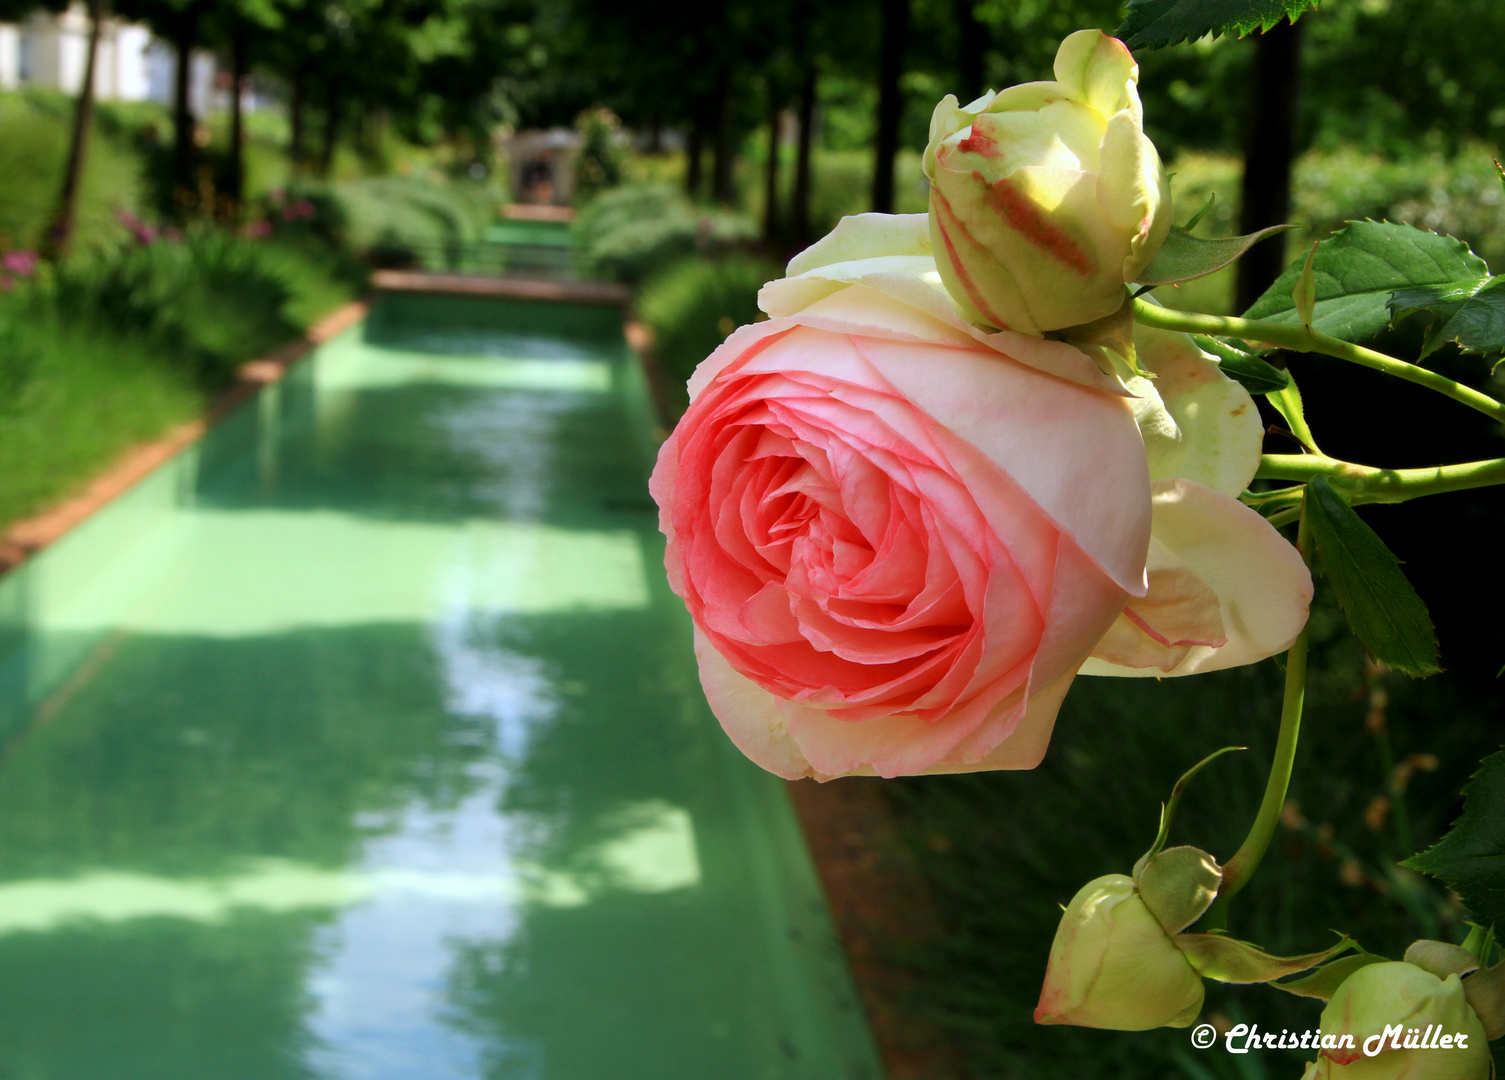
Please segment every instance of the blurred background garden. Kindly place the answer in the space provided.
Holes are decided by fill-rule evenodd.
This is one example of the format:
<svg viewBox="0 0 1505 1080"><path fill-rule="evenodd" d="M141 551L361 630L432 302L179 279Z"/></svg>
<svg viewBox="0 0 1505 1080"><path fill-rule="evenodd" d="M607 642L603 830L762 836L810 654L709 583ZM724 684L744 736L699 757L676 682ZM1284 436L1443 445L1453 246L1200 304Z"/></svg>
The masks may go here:
<svg viewBox="0 0 1505 1080"><path fill-rule="evenodd" d="M1047 76L1058 41L1075 28L1117 26L1123 11L1112 0L720 0L690 9L664 0L94 0L69 6L0 1L0 528L64 498L128 448L202 414L248 361L271 352L367 289L373 271L417 270L612 281L628 287L667 425L684 405L683 380L735 326L757 319L756 292L796 252L852 212L924 212L928 195L919 162L935 102ZM1124 1034L1033 1026L1030 1018L1059 908L1086 879L1127 869L1152 838L1157 807L1183 769L1223 744L1250 746L1205 772L1185 801L1176 838L1227 856L1256 808L1277 723L1281 672L1273 662L1181 682L1078 681L1045 764L1034 773L863 782L852 822L816 852L877 898L837 912L892 1080L1015 1077L1296 1077L1301 1053L1232 1056L1195 1051L1181 1031ZM1172 172L1177 222L1216 198L1197 231L1221 236L1286 219L1303 224L1237 279L1233 270L1158 293L1164 303L1220 313L1239 311L1297 254L1350 219L1387 219L1457 236L1505 273L1505 194L1493 160L1505 144L1505 7L1496 0L1331 0L1291 29L1186 44L1139 55L1147 130ZM1419 683L1372 666L1321 587L1313 617L1315 672L1306 737L1274 854L1235 907L1231 931L1284 953L1323 947L1296 927L1333 926L1394 957L1416 936L1462 939L1462 909L1439 888L1395 864L1436 839L1458 812L1460 785L1502 738L1505 507L1491 491L1365 510L1434 612L1447 673ZM1310 357L1292 362L1327 452L1366 464L1413 466L1501 456L1500 431L1371 376ZM1208 1015L1274 1029L1316 1026L1314 1002L1222 986L1209 993ZM1488 362L1444 349L1427 362L1499 395ZM1389 332L1403 350L1421 328L1405 322ZM1245 155L1263 171L1245 183Z"/></svg>

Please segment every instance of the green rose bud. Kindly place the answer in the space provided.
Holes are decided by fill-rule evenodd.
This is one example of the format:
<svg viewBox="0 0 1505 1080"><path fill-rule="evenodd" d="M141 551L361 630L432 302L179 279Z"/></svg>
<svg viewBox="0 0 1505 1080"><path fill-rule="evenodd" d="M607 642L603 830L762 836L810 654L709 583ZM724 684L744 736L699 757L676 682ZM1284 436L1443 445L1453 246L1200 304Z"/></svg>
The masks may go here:
<svg viewBox="0 0 1505 1080"><path fill-rule="evenodd" d="M1107 875L1090 882L1077 893L1064 913L1054 940L1042 992L1034 1016L1037 1023L1074 1025L1121 1030L1144 1030L1162 1026L1185 1027L1195 1019L1205 997L1202 980L1140 895L1132 878L1122 875Z"/></svg>
<svg viewBox="0 0 1505 1080"><path fill-rule="evenodd" d="M1384 962L1360 968L1340 985L1320 1017L1322 1056L1306 1070L1303 1080L1488 1080L1492 1073L1492 1060L1484 1027L1465 999L1464 986L1457 973L1442 978L1407 962Z"/></svg>
<svg viewBox="0 0 1505 1080"><path fill-rule="evenodd" d="M1170 197L1166 174L1153 144L1144 136L1135 62L1124 44L1097 31L1080 31L1064 39L1054 63L1055 81L1022 84L982 97L961 109L954 95L945 97L933 114L924 170L931 181L930 224L938 269L954 301L972 322L1037 335L1113 315L1124 302L1124 283L1134 281L1160 247L1169 228Z"/></svg>

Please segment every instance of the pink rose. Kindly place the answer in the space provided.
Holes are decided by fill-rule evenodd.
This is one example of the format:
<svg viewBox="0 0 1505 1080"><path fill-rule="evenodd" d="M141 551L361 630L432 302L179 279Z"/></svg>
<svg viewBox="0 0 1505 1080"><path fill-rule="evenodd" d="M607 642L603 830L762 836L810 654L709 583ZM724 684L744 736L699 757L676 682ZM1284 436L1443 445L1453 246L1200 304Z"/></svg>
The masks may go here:
<svg viewBox="0 0 1505 1080"><path fill-rule="evenodd" d="M1262 529L1294 558L1292 548L1246 507L1190 478L1156 485L1142 426L1176 430L1177 402L1204 418L1225 402L1186 356L1169 403L1147 386L1137 395L1070 345L1015 333L983 331L959 317L935 269L924 215L852 217L790 264L789 276L765 286L759 302L773 319L737 330L697 369L689 384L691 406L660 452L650 487L660 509L669 581L693 615L701 679L710 705L733 741L756 763L786 778L1032 768L1045 753L1057 710L1073 678L1110 631L1129 623L1098 663L1104 674L1165 670L1248 641L1224 632L1222 594L1206 580L1209 561L1202 550L1154 548L1167 595L1147 591L1153 517L1197 518L1209 496L1234 529ZM1161 454L1188 475L1188 462L1227 485L1243 475L1218 456L1243 444L1210 437L1212 464L1194 447ZM1260 575L1269 560L1257 551L1247 574Z"/></svg>
<svg viewBox="0 0 1505 1080"><path fill-rule="evenodd" d="M740 329L695 372L690 409L662 449L651 485L668 539L668 577L694 616L703 685L728 734L755 762L785 777L873 771L888 776L949 768L1034 766L1044 751L1056 709L1078 667L1142 583L1150 519L1149 477L1138 429L1126 398L1045 373L872 290L848 287L794 315Z"/></svg>

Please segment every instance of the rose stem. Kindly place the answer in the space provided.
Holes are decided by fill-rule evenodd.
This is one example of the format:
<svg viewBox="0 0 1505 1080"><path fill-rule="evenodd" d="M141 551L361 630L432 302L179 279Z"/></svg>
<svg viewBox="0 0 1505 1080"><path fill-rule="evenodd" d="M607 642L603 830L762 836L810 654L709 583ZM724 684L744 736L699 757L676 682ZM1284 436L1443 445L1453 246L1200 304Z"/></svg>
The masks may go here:
<svg viewBox="0 0 1505 1080"><path fill-rule="evenodd" d="M1157 306L1138 298L1134 303L1135 319L1141 323L1155 328L1216 336L1233 337L1302 352L1315 352L1346 360L1420 385L1454 399L1500 422L1505 422L1505 403L1430 370L1299 325L1178 311Z"/></svg>
<svg viewBox="0 0 1505 1080"><path fill-rule="evenodd" d="M1208 929L1226 928L1228 904L1254 873L1268 848L1285 803L1296 752L1305 693L1309 629L1305 625L1286 655L1284 697L1274 758L1262 800L1253 825L1238 851L1224 864L1222 881L1217 899L1203 921ZM1309 567L1312 560L1312 542L1307 517L1303 511L1298 531L1297 546Z"/></svg>

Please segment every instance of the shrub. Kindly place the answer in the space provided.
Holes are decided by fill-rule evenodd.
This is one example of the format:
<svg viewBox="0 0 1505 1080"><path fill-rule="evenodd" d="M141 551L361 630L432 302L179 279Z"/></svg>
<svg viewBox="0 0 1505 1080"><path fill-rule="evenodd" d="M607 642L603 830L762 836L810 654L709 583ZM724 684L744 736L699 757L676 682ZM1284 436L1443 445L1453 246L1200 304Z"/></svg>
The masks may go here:
<svg viewBox="0 0 1505 1080"><path fill-rule="evenodd" d="M287 311L294 294L288 279L288 256L261 242L210 229L193 229L185 237L137 245L114 254L63 265L52 281L39 283L32 297L40 312L51 307L67 322L87 324L149 344L188 373L196 384L213 387L229 381L239 363L269 350L296 334L299 328Z"/></svg>
<svg viewBox="0 0 1505 1080"><path fill-rule="evenodd" d="M338 205L344 243L363 256L374 254L384 264L408 263L433 267L455 265L462 247L480 241L484 228L492 221L499 197L489 185L468 179L413 175L361 179L338 184L327 190L330 198ZM313 198L315 192L303 192L300 197Z"/></svg>
<svg viewBox="0 0 1505 1080"><path fill-rule="evenodd" d="M675 388L677 408L686 404L682 387L700 361L706 358L738 326L761 319L756 296L763 283L780 275L780 268L769 261L741 254L720 260L686 259L646 282L638 299L638 313L654 334L654 353Z"/></svg>
<svg viewBox="0 0 1505 1080"><path fill-rule="evenodd" d="M575 161L575 201L580 204L588 202L603 191L614 187L621 183L623 171L623 155L618 143L621 124L617 116L608 109L602 107L583 111L575 124L581 138L581 146Z"/></svg>
<svg viewBox="0 0 1505 1080"><path fill-rule="evenodd" d="M627 283L639 283L688 255L714 255L757 237L757 225L745 215L723 210L706 210L695 206L675 186L664 184L625 185L602 193L582 210L575 223L576 235L589 260L606 275Z"/></svg>

